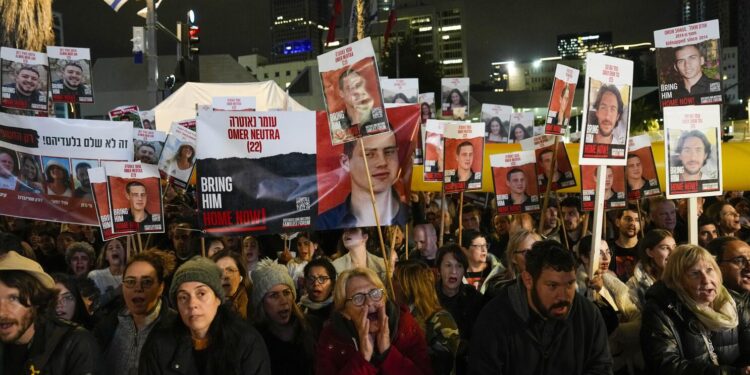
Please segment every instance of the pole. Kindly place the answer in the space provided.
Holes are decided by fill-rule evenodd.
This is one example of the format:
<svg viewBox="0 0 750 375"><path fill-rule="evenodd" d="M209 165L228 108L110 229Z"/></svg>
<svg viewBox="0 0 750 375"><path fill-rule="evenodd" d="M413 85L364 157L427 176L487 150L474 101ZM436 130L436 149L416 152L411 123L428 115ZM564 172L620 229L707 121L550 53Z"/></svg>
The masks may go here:
<svg viewBox="0 0 750 375"><path fill-rule="evenodd" d="M463 209L464 193L462 190L460 193L459 211L458 232L458 244L461 245L462 243L462 213Z"/></svg>
<svg viewBox="0 0 750 375"><path fill-rule="evenodd" d="M201 236L201 255L204 257L206 257L205 238L206 237Z"/></svg>
<svg viewBox="0 0 750 375"><path fill-rule="evenodd" d="M408 260L409 258L409 225L408 221L405 225L405 259Z"/></svg>
<svg viewBox="0 0 750 375"><path fill-rule="evenodd" d="M140 233L137 233L136 235L139 249L139 253L143 253L143 246L142 239Z"/></svg>
<svg viewBox="0 0 750 375"><path fill-rule="evenodd" d="M637 201L636 199L636 204L638 212L639 223L640 231L640 238L642 238L645 236L644 231L644 219L640 203L640 197Z"/></svg>
<svg viewBox="0 0 750 375"><path fill-rule="evenodd" d="M145 53L148 65L147 98L151 108L155 107L158 102L158 56L156 40L157 20L156 9L154 4L154 0L146 0L147 5L146 28L146 34Z"/></svg>
<svg viewBox="0 0 750 375"><path fill-rule="evenodd" d="M561 238L562 237L563 237L565 246L567 249L571 250L569 244L567 233L565 226L565 222L563 217L560 221L562 232ZM557 204L558 213L562 216L561 204L560 201L559 197L557 197L557 192L555 192Z"/></svg>
<svg viewBox="0 0 750 375"><path fill-rule="evenodd" d="M388 289L389 296L395 301L395 296L392 284L391 273L390 259L386 253L385 245L381 225L380 227L379 215L377 211L376 203L367 157L363 158L367 174L372 206L376 224L381 251L384 260L386 271L386 285ZM362 155L366 155L366 152L363 140L361 138L357 140L361 147Z"/></svg>
<svg viewBox="0 0 750 375"><path fill-rule="evenodd" d="M689 197L688 200L688 239L689 243L694 245L698 245L698 225L697 221L698 217L697 212L697 197Z"/></svg>
<svg viewBox="0 0 750 375"><path fill-rule="evenodd" d="M589 255L590 262L589 267L586 271L591 279L595 275L595 271L598 269L600 260L600 253L603 225L604 220L606 220L606 214L604 205L605 201L604 196L605 192L606 174L607 166L599 166L597 169L596 190L595 195L594 218L594 229L592 235L592 241L591 252Z"/></svg>
<svg viewBox="0 0 750 375"><path fill-rule="evenodd" d="M446 208L446 203L445 198L446 200L445 189L444 184L441 183L441 203L440 207L441 211L440 226L440 232L439 243L440 247L442 247L444 243L444 227Z"/></svg>
<svg viewBox="0 0 750 375"><path fill-rule="evenodd" d="M557 167L557 161L558 147L559 137L554 135L555 138L552 161L552 164L549 172L546 177L547 177L547 183L540 219L538 231L540 235L543 235L543 231L545 222L545 215L549 200L549 194L551 189L553 177Z"/></svg>

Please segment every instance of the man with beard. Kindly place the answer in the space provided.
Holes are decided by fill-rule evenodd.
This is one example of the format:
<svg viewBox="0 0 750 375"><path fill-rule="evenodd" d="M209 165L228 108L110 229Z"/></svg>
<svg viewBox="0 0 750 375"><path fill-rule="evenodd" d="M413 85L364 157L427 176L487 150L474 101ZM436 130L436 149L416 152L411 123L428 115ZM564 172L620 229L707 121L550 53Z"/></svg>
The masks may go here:
<svg viewBox="0 0 750 375"><path fill-rule="evenodd" d="M83 69L79 62L69 61L63 66L61 73L62 78L52 83L53 93L57 95L64 95L66 100L71 99L74 101L79 97L91 95L91 90L83 83Z"/></svg>
<svg viewBox="0 0 750 375"><path fill-rule="evenodd" d="M451 182L466 182L467 184L476 182L481 180L471 168L474 160L474 147L472 143L468 141L461 142L456 149L456 156L457 166L456 173L451 178Z"/></svg>
<svg viewBox="0 0 750 375"><path fill-rule="evenodd" d="M17 174L18 166L16 155L11 149L0 148L0 189L11 190L15 190L18 182L16 175Z"/></svg>
<svg viewBox="0 0 750 375"><path fill-rule="evenodd" d="M81 162L76 165L75 169L76 177L80 184L75 190L73 194L74 198L87 199L92 199L92 193L91 186L88 174L88 170L92 168L90 164L86 162Z"/></svg>
<svg viewBox="0 0 750 375"><path fill-rule="evenodd" d="M29 65L22 65L15 73L15 82L4 85L2 90L3 94L3 102L7 104L11 107L26 109L26 108L41 109L46 109L46 96L39 91L41 84L41 78L37 67ZM5 101L6 93L8 96L8 102Z"/></svg>
<svg viewBox="0 0 750 375"><path fill-rule="evenodd" d="M625 282L632 276L635 265L638 260L638 233L641 227L640 218L637 208L631 206L617 212L617 216L615 222L618 234L617 238L607 241L613 257L615 261L610 263L610 270L616 273L618 277L621 281Z"/></svg>
<svg viewBox="0 0 750 375"><path fill-rule="evenodd" d="M724 286L731 291L747 295L750 291L750 247L746 242L734 237L724 236L726 237L720 237L711 242L707 248L715 258L720 268Z"/></svg>
<svg viewBox="0 0 750 375"><path fill-rule="evenodd" d="M372 207L369 183L364 158L367 157L370 175L378 213L380 225L404 225L408 214L408 207L400 200L399 196L393 188L393 184L399 176L399 169L398 147L395 134L391 132L386 132L344 144L344 153L340 158L340 163L343 170L349 173L351 184L351 192L342 203L322 213L317 219L317 229L322 230L358 227L370 227L376 225ZM359 146L359 142L364 142L364 150Z"/></svg>
<svg viewBox="0 0 750 375"><path fill-rule="evenodd" d="M581 204L580 199L574 196L569 196L562 200L560 204L561 214L561 218L563 222L565 231L564 233L567 238L567 240L562 241L563 245L566 245L571 252L583 237L592 233L588 230L584 233L582 214L580 210Z"/></svg>
<svg viewBox="0 0 750 375"><path fill-rule="evenodd" d="M546 240L535 243L526 255L526 270L522 272L516 283L500 290L497 296L487 304L478 317L472 337L469 355L470 374L611 374L613 365L608 344L608 335L603 319L595 306L584 297L576 293L576 262L572 254L555 241Z"/></svg>
<svg viewBox="0 0 750 375"><path fill-rule="evenodd" d="M14 250L0 256L0 340L2 344L2 374L100 374L99 349L94 338L84 329L71 323L52 318L48 313L57 303L57 293L54 280L45 272L39 264L18 254Z"/></svg>
<svg viewBox="0 0 750 375"><path fill-rule="evenodd" d="M593 125L598 125L598 133L594 135L593 143L602 144L612 144L623 145L625 142L625 137L621 134L615 135L615 129L618 127L624 111L624 104L620 92L616 86L603 84L598 91L596 99L593 106L595 111L595 117L596 123Z"/></svg>
<svg viewBox="0 0 750 375"><path fill-rule="evenodd" d="M156 149L151 143L145 142L141 144L137 148L134 159L141 162L145 164L157 164L158 160L155 158L157 157L156 153Z"/></svg>
<svg viewBox="0 0 750 375"><path fill-rule="evenodd" d="M678 140L677 147L675 151L678 156L677 166L683 166L683 171L679 176L679 181L694 181L716 179L717 175L715 170L703 170L706 164L708 159L711 154L712 146L704 133L698 130L694 130L687 132L683 132Z"/></svg>

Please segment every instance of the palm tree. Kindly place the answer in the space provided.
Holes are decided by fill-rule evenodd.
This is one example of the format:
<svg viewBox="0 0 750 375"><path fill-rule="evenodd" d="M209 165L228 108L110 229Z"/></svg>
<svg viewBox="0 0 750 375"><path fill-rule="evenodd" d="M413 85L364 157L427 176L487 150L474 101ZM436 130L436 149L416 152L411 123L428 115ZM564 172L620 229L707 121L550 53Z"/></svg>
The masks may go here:
<svg viewBox="0 0 750 375"><path fill-rule="evenodd" d="M15 48L36 51L43 51L46 45L52 45L54 42L54 33L52 27L52 0L0 0L0 17L2 25L0 28L0 45Z"/></svg>

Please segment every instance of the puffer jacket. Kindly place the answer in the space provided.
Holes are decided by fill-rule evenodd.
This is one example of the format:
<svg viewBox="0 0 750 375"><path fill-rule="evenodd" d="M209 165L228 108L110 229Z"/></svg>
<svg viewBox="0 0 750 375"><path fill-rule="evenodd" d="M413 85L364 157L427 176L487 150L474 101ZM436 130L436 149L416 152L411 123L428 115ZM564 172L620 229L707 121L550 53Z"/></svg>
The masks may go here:
<svg viewBox="0 0 750 375"><path fill-rule="evenodd" d="M740 369L750 364L750 313L747 293L743 297L730 291L737 304L739 324L736 328L717 332L708 332L693 313L678 297L676 293L669 288L660 280L652 286L646 294L646 303L643 313L641 336L641 346L647 368L652 374L678 375L713 374L740 374ZM719 365L713 364L708 347L713 346ZM709 333L705 335L701 332Z"/></svg>
<svg viewBox="0 0 750 375"><path fill-rule="evenodd" d="M327 375L361 374L366 375L429 375L433 374L425 337L417 322L405 308L398 309L389 303L387 309L391 339L391 346L384 356L378 354L375 346L371 361L367 361L358 350L358 339L356 330L352 322L344 318L339 312L334 312L331 318L324 327L317 344L316 363L316 374Z"/></svg>
<svg viewBox="0 0 750 375"><path fill-rule="evenodd" d="M82 327L56 319L40 317L34 323L35 334L28 355L28 360L22 367L29 373L49 375L86 375L101 374L100 351L95 338ZM5 357L3 350L3 345L0 345L0 362L14 359ZM0 366L0 375L3 372Z"/></svg>

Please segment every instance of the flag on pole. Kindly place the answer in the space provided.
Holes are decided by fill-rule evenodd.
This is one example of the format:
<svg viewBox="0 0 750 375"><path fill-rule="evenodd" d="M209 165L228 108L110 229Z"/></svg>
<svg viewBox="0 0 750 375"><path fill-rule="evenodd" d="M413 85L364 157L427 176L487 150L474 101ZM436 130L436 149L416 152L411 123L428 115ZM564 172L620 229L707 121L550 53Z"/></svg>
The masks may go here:
<svg viewBox="0 0 750 375"><path fill-rule="evenodd" d="M342 2L344 0L335 0L333 11L331 18L328 25L328 32L326 40L326 44L335 41L335 37L336 23L337 19L342 12L343 5Z"/></svg>
<svg viewBox="0 0 750 375"><path fill-rule="evenodd" d="M384 51L387 51L389 46L389 40L391 32L396 22L396 11L393 7L390 11L388 20L384 34Z"/></svg>
<svg viewBox="0 0 750 375"><path fill-rule="evenodd" d="M104 2L108 4L108 6L112 8L113 10L117 12L128 0L104 0Z"/></svg>

